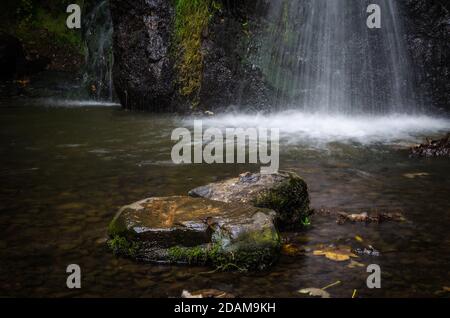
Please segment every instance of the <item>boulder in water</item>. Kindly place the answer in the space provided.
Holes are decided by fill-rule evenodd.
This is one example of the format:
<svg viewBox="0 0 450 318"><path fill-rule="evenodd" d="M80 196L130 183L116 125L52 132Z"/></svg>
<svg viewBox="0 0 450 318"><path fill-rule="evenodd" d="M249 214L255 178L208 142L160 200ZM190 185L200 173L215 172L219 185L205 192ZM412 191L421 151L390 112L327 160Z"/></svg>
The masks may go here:
<svg viewBox="0 0 450 318"><path fill-rule="evenodd" d="M221 269L262 270L274 263L280 251L280 237L274 225L275 212L269 209L259 208L248 205L231 204L200 198L176 196L172 197L158 197L145 199L127 206L122 207L109 225L108 232L110 237L109 246L118 254L131 257L141 261L200 265L211 265Z"/></svg>
<svg viewBox="0 0 450 318"><path fill-rule="evenodd" d="M212 200L230 203L248 204L258 207L271 209L277 212L276 223L278 227L285 229L300 227L308 216L312 215L312 211L309 205L310 201L308 192L307 185L297 174L289 172L280 172L276 174L264 174L247 172L238 177L196 188L189 192L189 196L207 198Z"/></svg>

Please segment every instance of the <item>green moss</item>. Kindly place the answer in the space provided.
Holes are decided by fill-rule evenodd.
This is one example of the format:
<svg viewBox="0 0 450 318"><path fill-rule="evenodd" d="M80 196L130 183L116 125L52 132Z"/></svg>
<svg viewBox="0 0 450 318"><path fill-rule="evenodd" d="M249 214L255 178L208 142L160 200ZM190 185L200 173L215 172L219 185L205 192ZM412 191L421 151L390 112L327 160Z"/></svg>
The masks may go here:
<svg viewBox="0 0 450 318"><path fill-rule="evenodd" d="M173 263L184 263L192 265L203 265L214 266L218 270L224 271L229 270L233 270L246 271L260 267L264 264L268 264L265 259L271 258L269 263L273 263L273 254L268 251L263 250L243 251L236 253L227 252L221 248L219 244L213 244L209 246L185 247L173 247L168 250L169 260Z"/></svg>
<svg viewBox="0 0 450 318"><path fill-rule="evenodd" d="M131 233L126 233L129 231L128 230L125 223L124 222L122 217L121 217L123 212L124 213L127 211L120 211L120 212L116 214L112 221L109 223L108 228L108 234L110 237L119 236L125 236Z"/></svg>
<svg viewBox="0 0 450 318"><path fill-rule="evenodd" d="M182 263L200 265L210 265L221 271L234 270L244 271L253 270L264 270L275 262L281 245L279 236L276 231L265 230L257 234L248 234L252 236L243 236L240 241L228 246L222 240L212 244L193 247L183 247L179 246L168 249L169 260L173 263Z"/></svg>
<svg viewBox="0 0 450 318"><path fill-rule="evenodd" d="M198 103L198 94L201 88L203 68L203 55L201 51L202 43L202 35L215 11L220 10L220 5L217 1L211 0L175 0L175 47L177 63L176 64L178 76L179 91L181 95L189 98L194 106Z"/></svg>
<svg viewBox="0 0 450 318"><path fill-rule="evenodd" d="M168 249L168 253L169 259L172 263L181 263L194 264L205 265L208 263L210 256L210 252L208 248L204 246L188 247L183 247L177 246Z"/></svg>
<svg viewBox="0 0 450 318"><path fill-rule="evenodd" d="M301 226L308 222L308 217L313 213L309 206L310 201L306 183L297 175L290 173L288 179L283 182L277 187L263 192L257 196L253 203L257 207L268 208L277 211L277 222L280 227L285 228L293 228Z"/></svg>
<svg viewBox="0 0 450 318"><path fill-rule="evenodd" d="M134 257L138 251L141 245L137 242L132 242L128 241L125 237L122 237L117 235L108 241L108 245L110 249L115 253L113 254L125 256Z"/></svg>
<svg viewBox="0 0 450 318"><path fill-rule="evenodd" d="M20 0L16 5L16 18L8 27L8 31L18 37L26 43L35 41L38 33L44 32L49 35L46 37L51 44L60 46L69 47L83 55L83 44L81 30L69 30L66 25L66 21L67 17L66 8L69 3L74 3L83 6L85 1L81 0L75 1L50 1L50 3L44 4L27 0ZM42 43L39 45L45 45L48 43ZM44 40L41 36L40 41Z"/></svg>

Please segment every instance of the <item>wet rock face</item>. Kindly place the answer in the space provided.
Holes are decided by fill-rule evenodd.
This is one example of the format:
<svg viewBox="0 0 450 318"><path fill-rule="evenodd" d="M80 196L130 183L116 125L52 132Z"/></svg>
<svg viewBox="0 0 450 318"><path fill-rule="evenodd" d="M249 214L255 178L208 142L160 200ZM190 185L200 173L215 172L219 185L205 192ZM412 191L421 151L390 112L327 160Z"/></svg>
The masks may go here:
<svg viewBox="0 0 450 318"><path fill-rule="evenodd" d="M304 219L309 216L312 212L309 206L310 201L306 183L297 175L293 173L282 172L277 174L265 175L258 173L244 173L238 177L196 188L190 191L188 194L194 197L201 197L223 202L245 204L272 209L277 212L276 219L277 226L283 229L296 228L301 226Z"/></svg>
<svg viewBox="0 0 450 318"><path fill-rule="evenodd" d="M263 269L272 264L277 258L280 246L280 238L273 221L276 212L266 209L219 202L201 198L197 198L174 196L176 197L152 198L146 199L121 208L109 226L108 233L111 238L109 245L116 253L133 257L141 261L212 265L224 269Z"/></svg>
<svg viewBox="0 0 450 318"><path fill-rule="evenodd" d="M449 111L450 99L450 45L449 41L450 35L450 3L447 1L431 0L408 0L399 2L403 10L407 27L407 39L410 53L411 53L418 76L417 80L422 93L425 94L426 102L431 103L437 107L443 108Z"/></svg>
<svg viewBox="0 0 450 318"><path fill-rule="evenodd" d="M272 89L267 83L261 71L247 60L247 56L252 36L250 31L242 28L244 23L256 25L258 16L264 14L265 4L261 1L252 1L241 1L239 4L227 1L223 1L224 8L221 13L216 15L208 27L208 35L204 37L202 45L203 61L203 72L201 89L199 93L200 105L212 109L218 109L237 104L246 109L267 109L271 103Z"/></svg>
<svg viewBox="0 0 450 318"><path fill-rule="evenodd" d="M171 111L170 107L175 90L174 85L174 80L173 62L170 56L170 42L172 29L173 13L171 1L161 0L133 0L127 1L111 0L110 6L114 29L113 37L114 55L114 84L119 98L123 106L130 109L142 109L154 111Z"/></svg>
<svg viewBox="0 0 450 318"><path fill-rule="evenodd" d="M219 1L221 10L212 10L207 29L202 30L200 52L202 61L200 66L201 72L199 88L189 96L184 96L181 92L184 84L180 82L179 68L175 62L182 60L183 45L176 42L175 20L176 16L174 1L160 0L132 0L128 1L110 0L111 14L114 27L113 37L114 59L114 87L123 107L130 109L171 112L172 111L190 111L193 107L197 110L215 110L234 105L241 105L247 108L267 108L270 104L270 88L266 83L261 72L246 61L247 48L246 43L250 34L243 25L255 16L262 15L266 0L250 1Z"/></svg>

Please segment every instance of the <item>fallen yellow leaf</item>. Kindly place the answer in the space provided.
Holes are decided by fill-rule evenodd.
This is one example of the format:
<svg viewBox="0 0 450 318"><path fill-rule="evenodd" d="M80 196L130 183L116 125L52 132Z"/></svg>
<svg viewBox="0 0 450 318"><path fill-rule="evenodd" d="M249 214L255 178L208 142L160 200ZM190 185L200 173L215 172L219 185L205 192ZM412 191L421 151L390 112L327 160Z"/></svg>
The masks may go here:
<svg viewBox="0 0 450 318"><path fill-rule="evenodd" d="M322 288L322 290L326 290L327 289L338 285L341 284L341 281L337 281L333 283L326 286Z"/></svg>
<svg viewBox="0 0 450 318"><path fill-rule="evenodd" d="M341 246L339 247L328 247L324 249L320 250L317 250L313 251L313 255L320 256L324 256L329 259L335 261L340 262L349 260L351 257L355 258L359 257L358 256L351 252L351 247Z"/></svg>
<svg viewBox="0 0 450 318"><path fill-rule="evenodd" d="M351 261L347 266L349 268L365 267L365 265L356 261L352 260Z"/></svg>
<svg viewBox="0 0 450 318"><path fill-rule="evenodd" d="M363 242L364 241L363 238L357 235L355 236L355 240L359 242Z"/></svg>
<svg viewBox="0 0 450 318"><path fill-rule="evenodd" d="M294 256L300 254L301 252L301 250L296 246L292 244L286 244L282 246L282 254L290 256Z"/></svg>

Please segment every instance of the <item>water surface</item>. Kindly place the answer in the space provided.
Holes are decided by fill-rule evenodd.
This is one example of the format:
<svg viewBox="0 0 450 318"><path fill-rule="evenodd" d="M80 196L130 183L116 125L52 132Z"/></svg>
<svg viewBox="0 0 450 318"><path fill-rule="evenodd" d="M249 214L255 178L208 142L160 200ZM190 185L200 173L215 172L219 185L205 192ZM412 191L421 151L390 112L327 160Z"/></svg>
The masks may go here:
<svg viewBox="0 0 450 318"><path fill-rule="evenodd" d="M337 225L334 217L314 216L311 226L302 232L285 234L285 240L304 248L304 252L296 256L283 256L269 272L253 273L208 273L209 268L141 264L113 256L105 246L106 227L119 206L151 196L180 195L197 186L236 175L248 170L257 171L259 167L251 165L174 165L170 158L172 128L189 125L191 119L160 115L126 112L117 107L56 107L58 103L29 106L22 100L2 100L0 107L0 173L2 184L0 188L0 296L47 296L178 297L183 289L194 290L206 288L222 289L241 297L301 297L297 290L309 287L323 287L338 280L342 283L327 290L335 297L350 297L356 288L360 297L388 297L449 296L439 291L445 286L450 286L450 205L449 201L450 173L448 159L410 159L404 146L422 140L425 135L441 135L449 129L449 122L428 117L351 118L294 113L283 113L266 117L230 115L206 119L205 124L223 127L264 125L281 129L281 168L294 170L308 182L314 208L335 208L351 211L363 211L369 209L400 209L408 221L399 223ZM339 244L355 247L372 245L382 253L380 257L361 256L357 261L366 265L374 263L382 267L382 290L368 290L366 283L366 267L348 268L349 262L338 263L312 254L321 244ZM82 271L82 287L79 291L66 289L66 266L73 263L80 264ZM355 236L363 237L364 243L357 242Z"/></svg>

